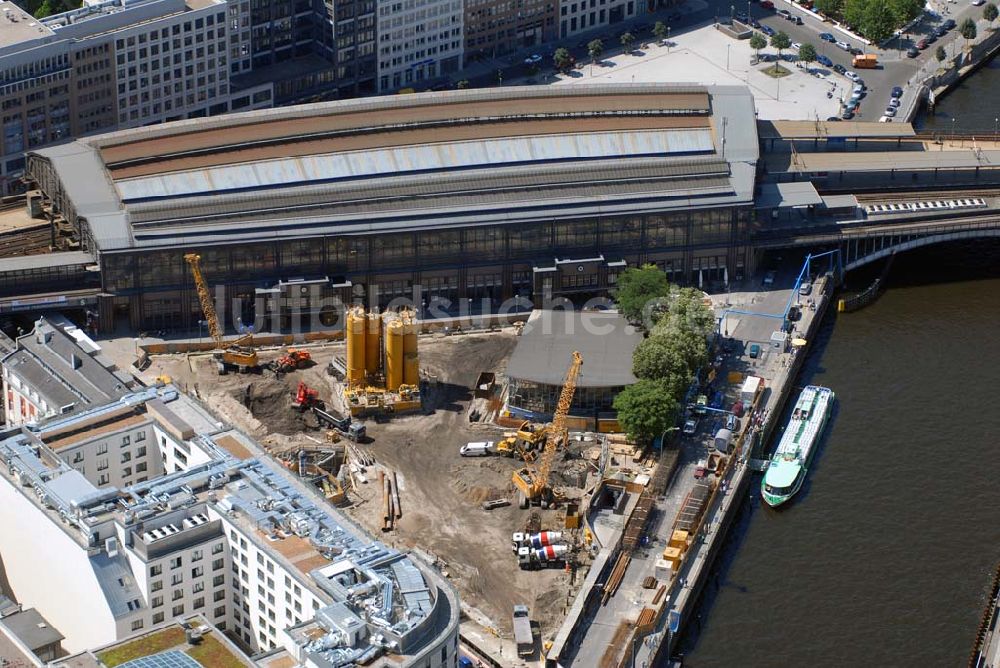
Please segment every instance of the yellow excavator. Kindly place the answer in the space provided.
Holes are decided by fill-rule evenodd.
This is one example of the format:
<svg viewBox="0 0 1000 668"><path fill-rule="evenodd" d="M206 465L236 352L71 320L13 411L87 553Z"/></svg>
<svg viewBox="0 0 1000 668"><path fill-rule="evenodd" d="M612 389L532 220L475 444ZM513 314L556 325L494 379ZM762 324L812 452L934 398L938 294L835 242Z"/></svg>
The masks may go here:
<svg viewBox="0 0 1000 668"><path fill-rule="evenodd" d="M534 462L542 448L548 435L548 430L546 426L524 421L518 428L517 432L509 432L505 434L503 439L497 443L496 452L501 455L512 458L517 457L528 463Z"/></svg>
<svg viewBox="0 0 1000 668"><path fill-rule="evenodd" d="M245 335L226 346L223 340L223 332L206 282L200 268L200 255L191 253L183 256L190 266L202 310L210 335L215 342L218 351L214 353L220 375L224 375L233 369L241 373L258 372L260 369L257 353L253 346L252 334Z"/></svg>
<svg viewBox="0 0 1000 668"><path fill-rule="evenodd" d="M512 482L518 490L518 503L520 508L527 508L531 505L539 505L543 508L548 508L554 502L554 496L549 484L549 476L559 442L566 444L568 433L566 422L575 392L582 364L582 355L574 350L571 364L564 381L552 422L545 428L547 435L538 468L527 466L514 472L512 476Z"/></svg>

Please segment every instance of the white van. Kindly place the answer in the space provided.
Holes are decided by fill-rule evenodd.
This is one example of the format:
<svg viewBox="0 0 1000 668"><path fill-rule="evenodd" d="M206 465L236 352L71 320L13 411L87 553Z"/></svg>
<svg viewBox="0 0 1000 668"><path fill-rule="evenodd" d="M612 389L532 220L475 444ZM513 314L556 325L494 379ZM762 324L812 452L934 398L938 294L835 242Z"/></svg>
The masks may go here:
<svg viewBox="0 0 1000 668"><path fill-rule="evenodd" d="M460 455L465 457L480 456L485 456L490 455L494 445L494 442L488 441L482 442L470 442L460 448Z"/></svg>

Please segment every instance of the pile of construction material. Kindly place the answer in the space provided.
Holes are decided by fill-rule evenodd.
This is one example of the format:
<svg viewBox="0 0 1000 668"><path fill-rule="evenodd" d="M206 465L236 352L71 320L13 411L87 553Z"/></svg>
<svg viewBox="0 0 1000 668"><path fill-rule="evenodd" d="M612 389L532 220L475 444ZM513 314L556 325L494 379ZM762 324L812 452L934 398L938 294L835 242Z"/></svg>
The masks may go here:
<svg viewBox="0 0 1000 668"><path fill-rule="evenodd" d="M402 512L399 494L397 475L395 471L387 472L380 469L379 474L380 487L382 488L383 502L383 521L382 532L392 531L395 527L395 522L402 518Z"/></svg>

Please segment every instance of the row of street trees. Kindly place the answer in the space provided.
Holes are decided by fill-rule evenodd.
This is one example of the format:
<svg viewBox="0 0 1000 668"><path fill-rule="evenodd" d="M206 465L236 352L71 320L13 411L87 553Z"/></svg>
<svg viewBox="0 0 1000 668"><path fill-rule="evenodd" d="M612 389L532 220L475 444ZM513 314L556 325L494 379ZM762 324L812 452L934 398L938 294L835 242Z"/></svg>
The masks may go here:
<svg viewBox="0 0 1000 668"><path fill-rule="evenodd" d="M925 3L921 0L816 0L815 8L822 13L835 19L844 21L847 25L875 43L880 43L891 36L895 30L910 22L923 11Z"/></svg>
<svg viewBox="0 0 1000 668"><path fill-rule="evenodd" d="M633 373L638 381L620 392L614 403L619 422L632 439L648 441L660 435L676 423L687 390L698 371L708 360L708 338L715 329L715 317L712 311L702 303L702 294L698 290L670 285L664 273L652 264L638 269L629 268L618 278L617 301L620 312L632 323L641 323L649 334L637 347L633 356Z"/></svg>
<svg viewBox="0 0 1000 668"><path fill-rule="evenodd" d="M571 69L576 62L569 50L564 47L558 47L553 54L553 62L556 69L564 73ZM592 63L600 59L606 49L602 39L594 39L587 44L587 51ZM630 53L635 46L636 38L632 32L627 31L620 35L620 43L626 53ZM652 28L653 35L661 42L669 36L670 29L661 21L657 21Z"/></svg>

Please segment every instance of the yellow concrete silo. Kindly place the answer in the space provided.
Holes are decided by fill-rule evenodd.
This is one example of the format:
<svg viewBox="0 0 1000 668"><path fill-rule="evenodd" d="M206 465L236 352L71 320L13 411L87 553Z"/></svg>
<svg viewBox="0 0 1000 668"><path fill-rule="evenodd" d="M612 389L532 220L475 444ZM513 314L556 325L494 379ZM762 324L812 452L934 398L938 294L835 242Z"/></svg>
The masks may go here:
<svg viewBox="0 0 1000 668"><path fill-rule="evenodd" d="M394 318L386 324L385 339L385 346L386 360L385 367L386 389L395 392L403 382L404 376L404 327L400 319Z"/></svg>
<svg viewBox="0 0 1000 668"><path fill-rule="evenodd" d="M407 312L404 316L404 337L403 346L404 360L403 383L407 385L416 386L419 382L419 369L417 348L418 334L418 326L412 312Z"/></svg>
<svg viewBox="0 0 1000 668"><path fill-rule="evenodd" d="M378 313L368 313L367 317L367 321L365 345L365 364L366 370L369 375L375 375L379 373L381 365L381 354L382 350L381 341L382 315Z"/></svg>
<svg viewBox="0 0 1000 668"><path fill-rule="evenodd" d="M347 349L347 378L349 386L359 386L364 384L366 373L366 364L365 360L366 350L366 319L364 311L361 307L353 307L348 311L346 323Z"/></svg>

